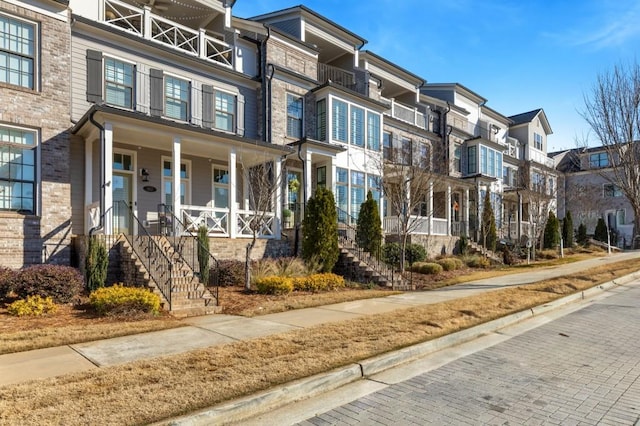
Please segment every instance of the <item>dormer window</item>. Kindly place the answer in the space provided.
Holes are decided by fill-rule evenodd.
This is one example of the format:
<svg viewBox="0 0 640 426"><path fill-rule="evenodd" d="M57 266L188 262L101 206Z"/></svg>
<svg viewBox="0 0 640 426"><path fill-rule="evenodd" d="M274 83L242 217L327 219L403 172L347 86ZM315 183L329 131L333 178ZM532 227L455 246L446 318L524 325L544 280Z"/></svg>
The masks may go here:
<svg viewBox="0 0 640 426"><path fill-rule="evenodd" d="M590 154L589 159L589 167L593 169L596 168L604 168L609 166L609 160L608 156L606 152L599 152L601 153L596 153Z"/></svg>
<svg viewBox="0 0 640 426"><path fill-rule="evenodd" d="M539 133L534 133L534 147L539 150L543 150L543 139L542 135L538 134Z"/></svg>

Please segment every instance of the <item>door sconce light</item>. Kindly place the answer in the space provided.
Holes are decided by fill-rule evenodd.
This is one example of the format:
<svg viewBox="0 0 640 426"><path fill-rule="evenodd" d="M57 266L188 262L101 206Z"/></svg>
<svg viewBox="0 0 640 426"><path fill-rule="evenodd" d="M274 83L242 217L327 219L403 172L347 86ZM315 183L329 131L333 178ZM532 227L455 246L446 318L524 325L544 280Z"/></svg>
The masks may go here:
<svg viewBox="0 0 640 426"><path fill-rule="evenodd" d="M140 176L142 177L142 181L144 182L148 182L149 180L149 173L147 169L143 168L140 171Z"/></svg>

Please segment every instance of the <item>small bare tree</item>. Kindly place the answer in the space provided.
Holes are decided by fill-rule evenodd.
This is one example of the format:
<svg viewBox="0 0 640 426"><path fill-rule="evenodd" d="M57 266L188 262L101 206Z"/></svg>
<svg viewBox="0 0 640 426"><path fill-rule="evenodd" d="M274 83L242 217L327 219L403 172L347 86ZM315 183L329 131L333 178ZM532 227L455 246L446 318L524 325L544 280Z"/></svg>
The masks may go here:
<svg viewBox="0 0 640 426"><path fill-rule="evenodd" d="M248 191L247 195L251 212L248 216L242 218L243 227L250 230L252 237L250 243L246 245L245 260L245 279L244 286L246 291L251 291L251 255L259 236L273 231L277 225L275 222L274 208L277 202L276 198L276 194L282 183L282 172L277 172L274 160L264 159L264 161L254 165L247 165L241 162L243 172L242 175Z"/></svg>
<svg viewBox="0 0 640 426"><path fill-rule="evenodd" d="M543 237L545 227L549 216L549 212L555 210L557 197L557 173L543 168L532 168L529 163L527 166L528 172L524 177L525 181L523 185L524 188L521 192L523 200L528 204L529 214L529 219L533 228L532 242L534 247L537 242L541 250L544 244Z"/></svg>
<svg viewBox="0 0 640 426"><path fill-rule="evenodd" d="M627 65L621 64L616 66L608 72L603 73L598 76L591 92L584 97L585 107L582 116L590 126L597 141L604 149L608 156L608 167L598 168L598 173L607 181L619 188L627 199L634 213L633 242L636 247L640 233L640 166L640 89L640 65L635 62Z"/></svg>

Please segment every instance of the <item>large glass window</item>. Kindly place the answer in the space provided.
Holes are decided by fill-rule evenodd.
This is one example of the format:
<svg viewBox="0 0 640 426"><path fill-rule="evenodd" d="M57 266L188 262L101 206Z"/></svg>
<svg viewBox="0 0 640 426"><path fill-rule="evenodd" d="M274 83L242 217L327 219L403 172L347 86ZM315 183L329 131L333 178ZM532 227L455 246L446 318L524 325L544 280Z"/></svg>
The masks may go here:
<svg viewBox="0 0 640 426"><path fill-rule="evenodd" d="M458 172L462 172L461 165L461 147L457 144L454 149L454 156L453 167L454 171Z"/></svg>
<svg viewBox="0 0 640 426"><path fill-rule="evenodd" d="M601 153L596 153L590 154L589 159L589 164L590 168L604 168L609 166L609 158L607 153L605 152L599 152Z"/></svg>
<svg viewBox="0 0 640 426"><path fill-rule="evenodd" d="M218 167L214 167L213 175L214 207L219 208L229 208L229 190L230 178L228 170L226 168Z"/></svg>
<svg viewBox="0 0 640 426"><path fill-rule="evenodd" d="M357 219L359 212L361 204L365 201L365 174L361 172L355 171L351 171L351 216L355 219Z"/></svg>
<svg viewBox="0 0 640 426"><path fill-rule="evenodd" d="M348 170L341 168L336 168L336 201L338 209L338 217L339 221L343 223L347 221L348 197Z"/></svg>
<svg viewBox="0 0 640 426"><path fill-rule="evenodd" d="M133 109L134 105L134 66L135 65L111 58L106 57L104 62L105 70L105 97L108 104L114 105L126 108Z"/></svg>
<svg viewBox="0 0 640 426"><path fill-rule="evenodd" d="M373 199L377 202L378 206L380 206L381 190L381 180L379 176L368 174L367 177L367 182L368 190L371 191Z"/></svg>
<svg viewBox="0 0 640 426"><path fill-rule="evenodd" d="M216 90L215 95L214 107L215 111L214 126L217 129L230 132L235 132L236 95L229 93Z"/></svg>
<svg viewBox="0 0 640 426"><path fill-rule="evenodd" d="M326 128L327 124L326 119L326 101L327 100L323 99L316 102L316 136L318 140L322 141L326 141Z"/></svg>
<svg viewBox="0 0 640 426"><path fill-rule="evenodd" d="M2 126L0 130L0 211L16 211L29 214L35 214L36 172L36 132L6 127Z"/></svg>
<svg viewBox="0 0 640 426"><path fill-rule="evenodd" d="M303 113L303 98L291 94L287 94L287 136L295 138L302 138Z"/></svg>
<svg viewBox="0 0 640 426"><path fill-rule="evenodd" d="M385 160L392 161L393 159L392 134L388 132L384 132L383 135L383 157Z"/></svg>
<svg viewBox="0 0 640 426"><path fill-rule="evenodd" d="M334 99L332 107L332 125L333 127L332 138L337 141L344 142L348 142L348 121L347 117L348 111L348 104L342 101Z"/></svg>
<svg viewBox="0 0 640 426"><path fill-rule="evenodd" d="M362 147L364 147L365 136L364 133L364 122L365 114L364 109L355 106L351 106L351 144Z"/></svg>
<svg viewBox="0 0 640 426"><path fill-rule="evenodd" d="M173 205L173 182L172 161L168 159L163 159L163 199L165 204L169 205ZM186 162L181 162L180 167L180 203L184 205L190 203L190 163Z"/></svg>
<svg viewBox="0 0 640 426"><path fill-rule="evenodd" d="M165 77L165 116L184 121L189 121L190 99L190 83L185 80L170 76Z"/></svg>
<svg viewBox="0 0 640 426"><path fill-rule="evenodd" d="M11 18L5 15L0 15L0 82L11 84L31 89L35 89L34 72L35 74L36 49L35 45L36 29L35 25L27 22Z"/></svg>
<svg viewBox="0 0 640 426"><path fill-rule="evenodd" d="M473 174L477 173L477 146L472 146L467 148L467 173L469 174Z"/></svg>
<svg viewBox="0 0 640 426"><path fill-rule="evenodd" d="M380 115L369 111L367 113L367 147L372 150L379 151L380 149Z"/></svg>
<svg viewBox="0 0 640 426"><path fill-rule="evenodd" d="M408 138L402 137L401 140L401 145L399 151L400 151L397 157L398 164L407 165L411 165L412 157L412 140Z"/></svg>

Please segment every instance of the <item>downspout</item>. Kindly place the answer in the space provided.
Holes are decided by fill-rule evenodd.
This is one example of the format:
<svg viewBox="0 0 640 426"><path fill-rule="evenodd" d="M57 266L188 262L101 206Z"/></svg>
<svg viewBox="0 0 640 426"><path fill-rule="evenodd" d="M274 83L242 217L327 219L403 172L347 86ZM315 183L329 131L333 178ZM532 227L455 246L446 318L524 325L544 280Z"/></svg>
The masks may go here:
<svg viewBox="0 0 640 426"><path fill-rule="evenodd" d="M99 129L100 133L100 163L99 167L100 181L100 202L99 200L100 209L99 224L91 229L89 232L90 237L95 232L104 227L104 218L105 196L105 163L106 157L104 137L105 128L93 118L97 111L94 109L89 116L89 121Z"/></svg>
<svg viewBox="0 0 640 426"><path fill-rule="evenodd" d="M302 197L303 195L301 213L304 215L306 208L307 193L306 170L306 163L301 154L303 142L302 143L302 139L298 145L297 156L301 163L302 171L302 180L303 184L302 191ZM299 250L300 232L301 223L296 223L295 227L294 246L294 255L297 255Z"/></svg>
<svg viewBox="0 0 640 426"><path fill-rule="evenodd" d="M264 135L263 139L267 142L271 142L270 129L270 108L271 104L270 100L271 86L271 80L274 71L272 71L271 77L267 77L267 54L266 45L271 35L271 31L269 26L265 26L267 33L266 37L260 42L260 53L262 66L261 69L261 75L263 95L262 104L263 108L262 118Z"/></svg>

